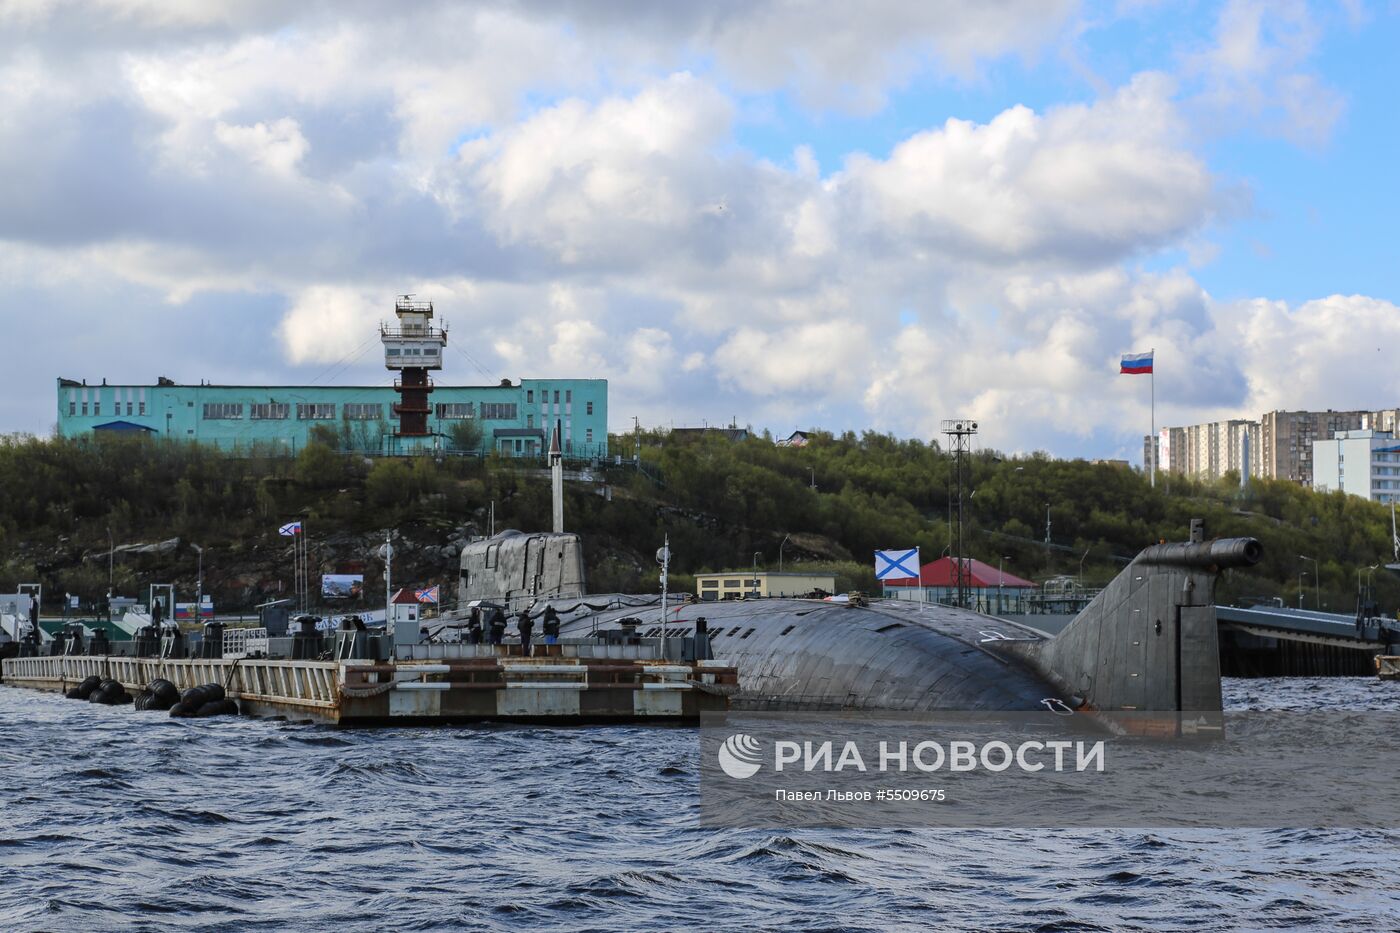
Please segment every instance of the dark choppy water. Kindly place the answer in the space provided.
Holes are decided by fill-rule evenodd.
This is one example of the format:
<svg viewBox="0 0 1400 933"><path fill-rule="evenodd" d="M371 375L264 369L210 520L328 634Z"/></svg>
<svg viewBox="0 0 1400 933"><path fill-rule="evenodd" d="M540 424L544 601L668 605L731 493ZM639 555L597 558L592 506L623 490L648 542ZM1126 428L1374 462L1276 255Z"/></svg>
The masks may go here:
<svg viewBox="0 0 1400 933"><path fill-rule="evenodd" d="M0 930L498 929L625 930L712 929L998 929L1037 930L1400 929L1400 833L1337 831L715 831L696 828L697 736L690 730L656 728L387 730L347 732L255 720L182 720L0 688ZM1236 709L1400 709L1400 686L1360 678L1227 681L1227 706ZM1378 763L1378 788L1395 788L1394 763Z"/></svg>

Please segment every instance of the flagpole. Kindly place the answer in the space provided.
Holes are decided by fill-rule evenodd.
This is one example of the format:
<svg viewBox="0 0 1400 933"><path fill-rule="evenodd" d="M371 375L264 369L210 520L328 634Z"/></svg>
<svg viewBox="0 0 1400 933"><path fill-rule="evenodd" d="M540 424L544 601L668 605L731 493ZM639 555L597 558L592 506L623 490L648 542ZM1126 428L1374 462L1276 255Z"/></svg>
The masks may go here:
<svg viewBox="0 0 1400 933"><path fill-rule="evenodd" d="M1155 429L1155 347L1150 349L1153 363L1150 378L1151 437L1150 446L1152 463L1150 477L1150 487L1155 489L1155 469L1159 455L1158 441Z"/></svg>

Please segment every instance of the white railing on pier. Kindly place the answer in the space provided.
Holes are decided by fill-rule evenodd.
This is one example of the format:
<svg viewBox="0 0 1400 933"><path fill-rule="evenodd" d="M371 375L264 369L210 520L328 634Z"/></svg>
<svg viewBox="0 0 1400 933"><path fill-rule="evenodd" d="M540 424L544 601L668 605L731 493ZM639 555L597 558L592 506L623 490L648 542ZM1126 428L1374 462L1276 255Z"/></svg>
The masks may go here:
<svg viewBox="0 0 1400 933"><path fill-rule="evenodd" d="M335 662L298 660L268 660L259 658L189 659L140 658L116 656L46 656L42 657L4 659L3 677L6 684L60 690L75 686L88 676L116 679L132 692L140 691L157 678L169 680L180 690L209 683L220 683L231 697L281 705L333 709L339 705L340 665Z"/></svg>
<svg viewBox="0 0 1400 933"><path fill-rule="evenodd" d="M269 637L266 628L228 628L223 634L222 657L228 659L246 658L252 656L267 656L269 647Z"/></svg>

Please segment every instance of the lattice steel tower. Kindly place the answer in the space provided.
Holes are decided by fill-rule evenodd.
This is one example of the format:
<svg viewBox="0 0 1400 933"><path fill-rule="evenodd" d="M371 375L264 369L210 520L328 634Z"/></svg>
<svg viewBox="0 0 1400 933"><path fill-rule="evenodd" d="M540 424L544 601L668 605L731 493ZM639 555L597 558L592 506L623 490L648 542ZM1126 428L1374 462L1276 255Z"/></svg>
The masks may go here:
<svg viewBox="0 0 1400 933"><path fill-rule="evenodd" d="M399 422L394 435L401 437L428 437L429 395L434 388L427 371L441 369L443 352L447 342L447 329L433 326L434 309L431 302L413 300L413 295L402 295L395 301L397 327L381 324L381 342L385 348L385 368L401 373L393 384L401 400L391 407Z"/></svg>
<svg viewBox="0 0 1400 933"><path fill-rule="evenodd" d="M953 561L957 593L957 605L965 609L968 604L968 591L965 553L964 548L964 481L966 456L969 450L970 438L978 432L978 422L968 419L951 419L942 421L942 432L948 437L950 446L954 453L957 487L957 552L953 557Z"/></svg>

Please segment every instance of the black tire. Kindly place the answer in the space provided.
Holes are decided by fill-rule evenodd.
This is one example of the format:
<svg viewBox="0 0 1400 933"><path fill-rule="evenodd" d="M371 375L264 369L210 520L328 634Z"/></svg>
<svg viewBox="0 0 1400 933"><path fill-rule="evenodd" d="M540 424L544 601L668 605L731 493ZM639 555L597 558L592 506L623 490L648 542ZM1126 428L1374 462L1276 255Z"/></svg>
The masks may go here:
<svg viewBox="0 0 1400 933"><path fill-rule="evenodd" d="M124 690L112 701L112 705L125 705L133 702L133 697L127 692Z"/></svg>
<svg viewBox="0 0 1400 933"><path fill-rule="evenodd" d="M240 710L237 701L225 698L222 702L224 709L224 714L234 716L240 715Z"/></svg>
<svg viewBox="0 0 1400 933"><path fill-rule="evenodd" d="M218 701L211 701L206 703L200 707L196 714L200 718L222 715L225 714L224 701L220 700Z"/></svg>
<svg viewBox="0 0 1400 933"><path fill-rule="evenodd" d="M203 688L206 692L206 697L207 701L221 701L225 699L226 695L224 689L220 683L210 683L203 686Z"/></svg>
<svg viewBox="0 0 1400 933"><path fill-rule="evenodd" d="M165 703L167 708L180 701L180 692L173 683L165 679L155 679L149 684L147 689L156 697Z"/></svg>
<svg viewBox="0 0 1400 933"><path fill-rule="evenodd" d="M206 694L205 687L201 686L189 688L182 692L180 699L180 703L191 710L196 710L210 699Z"/></svg>
<svg viewBox="0 0 1400 933"><path fill-rule="evenodd" d="M194 715L182 702L173 705L169 711L169 715L173 718L188 718Z"/></svg>
<svg viewBox="0 0 1400 933"><path fill-rule="evenodd" d="M78 687L74 687L65 692L64 696L69 699L84 699L80 690Z"/></svg>
<svg viewBox="0 0 1400 933"><path fill-rule="evenodd" d="M90 675L83 680L76 688L78 694L77 698L87 700L90 696L98 687L103 679L95 675Z"/></svg>
<svg viewBox="0 0 1400 933"><path fill-rule="evenodd" d="M134 699L134 708L139 711L146 711L150 708L150 704L154 699L154 695L148 690L143 690L138 693Z"/></svg>

